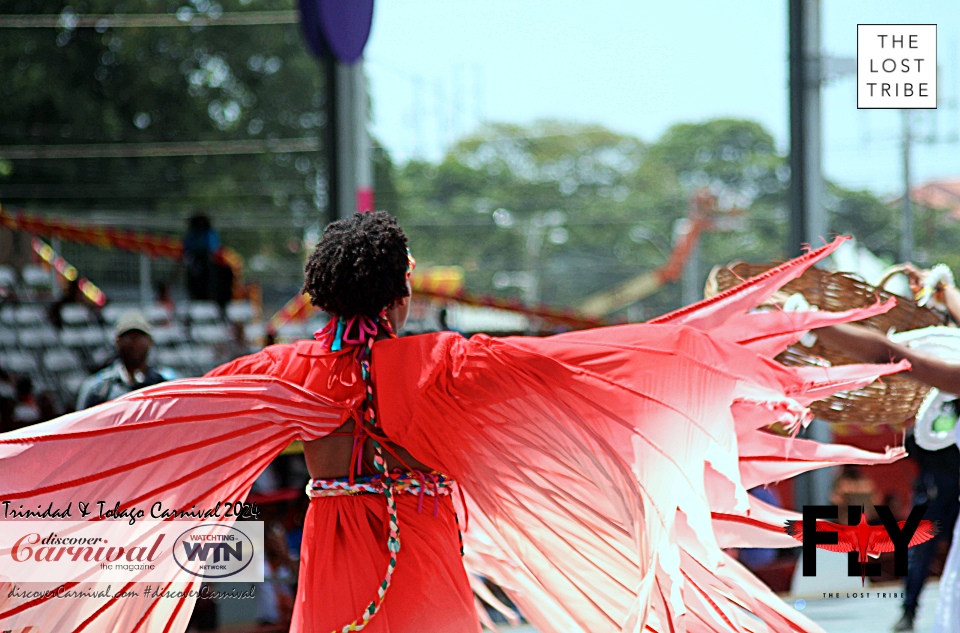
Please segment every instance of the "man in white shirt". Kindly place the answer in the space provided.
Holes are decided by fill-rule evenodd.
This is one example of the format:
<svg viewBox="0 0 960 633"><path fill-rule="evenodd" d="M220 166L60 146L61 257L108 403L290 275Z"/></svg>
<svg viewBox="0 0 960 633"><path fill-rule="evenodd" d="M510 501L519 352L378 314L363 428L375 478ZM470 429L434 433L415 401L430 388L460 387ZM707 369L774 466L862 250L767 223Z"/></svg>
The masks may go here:
<svg viewBox="0 0 960 633"><path fill-rule="evenodd" d="M140 312L132 311L123 314L118 320L115 331L118 360L87 379L80 387L76 409L81 410L112 400L134 390L176 378L175 372L171 369L150 367L147 361L153 342L149 323Z"/></svg>

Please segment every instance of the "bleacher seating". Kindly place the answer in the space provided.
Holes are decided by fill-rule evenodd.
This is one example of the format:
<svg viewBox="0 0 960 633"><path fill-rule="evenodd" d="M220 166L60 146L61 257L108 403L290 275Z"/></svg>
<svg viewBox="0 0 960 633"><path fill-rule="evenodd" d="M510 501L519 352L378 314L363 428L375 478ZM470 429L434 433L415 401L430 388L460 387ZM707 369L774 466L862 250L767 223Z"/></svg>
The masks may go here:
<svg viewBox="0 0 960 633"><path fill-rule="evenodd" d="M35 356L25 352L12 350L0 353L0 366L6 370L18 374L28 374L32 375L38 373L39 367Z"/></svg>
<svg viewBox="0 0 960 633"><path fill-rule="evenodd" d="M16 330L5 326L0 326L0 349L10 349L15 347L17 343L17 339Z"/></svg>
<svg viewBox="0 0 960 633"><path fill-rule="evenodd" d="M63 306L60 311L60 315L64 325L74 326L92 324L96 322L96 317L93 312L88 306L81 304L68 304Z"/></svg>
<svg viewBox="0 0 960 633"><path fill-rule="evenodd" d="M48 313L44 306L36 304L18 305L15 311L15 323L20 326L31 326L44 324L48 322Z"/></svg>
<svg viewBox="0 0 960 633"><path fill-rule="evenodd" d="M0 299L14 295L18 284L18 280L16 272L12 267L5 265L0 265Z"/></svg>
<svg viewBox="0 0 960 633"><path fill-rule="evenodd" d="M153 336L154 342L157 346L162 347L175 344L186 340L187 336L185 328L178 324L171 324L167 325L161 325L153 327Z"/></svg>
<svg viewBox="0 0 960 633"><path fill-rule="evenodd" d="M48 296L51 292L53 281L52 273L38 265L25 265L21 271L21 276L24 286L35 295L40 296Z"/></svg>
<svg viewBox="0 0 960 633"><path fill-rule="evenodd" d="M18 330L17 337L19 346L24 349L36 350L57 345L57 333L50 325L37 327L31 326L21 326Z"/></svg>
<svg viewBox="0 0 960 633"><path fill-rule="evenodd" d="M210 323L208 324L195 325L191 327L191 338L195 341L199 343L211 345L223 344L230 340L232 335L229 329L225 324L219 323Z"/></svg>
<svg viewBox="0 0 960 633"><path fill-rule="evenodd" d="M105 306L99 313L85 305L69 304L61 306L62 329L58 330L49 322L49 301L0 305L0 368L17 375L30 375L38 392L47 389L55 391L63 403L73 405L80 385L87 376L113 361L116 357L113 329L120 315L127 310L140 310L152 322L154 343L151 363L173 368L180 377L199 376L224 361L225 346L231 343L233 334L229 320L223 320L219 308L213 303L197 303L179 306L172 322L169 312L159 304L142 307L137 304L123 303ZM250 321L254 312L246 302L232 303L229 313L248 330L247 340L258 344L259 338L252 337L263 333L263 325ZM286 329L290 338L298 337L309 329L299 326Z"/></svg>
<svg viewBox="0 0 960 633"><path fill-rule="evenodd" d="M232 322L238 322L245 325L251 323L255 315L254 314L253 306L247 301L234 301L227 305L227 319Z"/></svg>
<svg viewBox="0 0 960 633"><path fill-rule="evenodd" d="M153 325L168 323L173 317L167 309L166 307L158 304L153 304L145 307L142 311L146 319Z"/></svg>
<svg viewBox="0 0 960 633"><path fill-rule="evenodd" d="M142 309L140 305L135 303L111 303L102 308L101 315L105 323L111 325L115 324L121 314L133 310L140 310Z"/></svg>
<svg viewBox="0 0 960 633"><path fill-rule="evenodd" d="M261 322L252 322L244 325L245 335L248 341L254 342L263 340L265 338L267 331L266 325Z"/></svg>

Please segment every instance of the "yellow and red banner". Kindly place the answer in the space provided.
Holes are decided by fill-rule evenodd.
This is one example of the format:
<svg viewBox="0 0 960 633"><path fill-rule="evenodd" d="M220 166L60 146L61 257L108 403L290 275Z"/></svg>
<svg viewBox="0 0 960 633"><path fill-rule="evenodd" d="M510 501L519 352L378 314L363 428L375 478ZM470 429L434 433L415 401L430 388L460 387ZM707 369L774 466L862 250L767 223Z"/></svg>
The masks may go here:
<svg viewBox="0 0 960 633"><path fill-rule="evenodd" d="M175 237L66 221L47 218L21 211L11 212L0 207L0 224L15 231L22 231L49 238L57 238L64 241L90 245L105 249L116 249L145 255L154 258L180 259L183 251L181 239ZM222 247L214 256L217 261L231 267L238 278L242 272L243 261L239 254L227 247Z"/></svg>
<svg viewBox="0 0 960 633"><path fill-rule="evenodd" d="M500 309L536 317L575 329L580 329L610 324L610 320L586 316L574 310L544 305L530 306L518 300L471 293L464 290L464 276L463 269L457 266L439 266L415 271L411 277L411 285L415 296L440 301L452 301L468 305ZM270 319L269 326L275 331L288 322L304 321L310 318L317 310L310 302L308 295L304 294L294 297Z"/></svg>
<svg viewBox="0 0 960 633"><path fill-rule="evenodd" d="M51 267L64 279L71 282L76 280L80 290L87 299L95 305L102 307L106 302L106 295L101 289L84 277L80 277L76 268L70 264L49 245L38 238L33 238L31 247L41 260Z"/></svg>

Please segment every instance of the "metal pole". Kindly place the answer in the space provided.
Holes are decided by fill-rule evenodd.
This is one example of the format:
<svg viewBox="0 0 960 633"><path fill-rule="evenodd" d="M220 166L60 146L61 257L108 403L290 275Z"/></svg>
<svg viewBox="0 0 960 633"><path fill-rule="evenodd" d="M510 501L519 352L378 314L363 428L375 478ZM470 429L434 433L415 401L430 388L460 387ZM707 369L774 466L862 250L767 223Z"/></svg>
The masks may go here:
<svg viewBox="0 0 960 633"><path fill-rule="evenodd" d="M524 299L528 304L533 305L539 301L539 256L542 248L545 224L543 212L535 212L526 223L525 248L525 265L526 275L524 293Z"/></svg>
<svg viewBox="0 0 960 633"><path fill-rule="evenodd" d="M790 154L791 179L790 190L790 226L788 250L789 255L799 255L803 243L815 246L827 237L828 224L822 198L820 86L821 79L820 24L820 0L789 0L790 92L791 149ZM820 469L796 477L795 494L797 506L828 504L833 477L829 469ZM823 420L814 420L802 436L820 442L831 442L833 432Z"/></svg>
<svg viewBox="0 0 960 633"><path fill-rule="evenodd" d="M913 258L914 237L913 222L913 211L911 197L911 145L912 141L911 114L910 109L902 109L901 113L902 117L902 150L903 184L904 192L902 206L900 253L900 262L910 262Z"/></svg>
<svg viewBox="0 0 960 633"><path fill-rule="evenodd" d="M373 165L371 158L370 140L367 128L368 114L367 82L362 61L355 64L352 68L352 80L355 88L354 93L354 105L353 110L355 114L354 127L355 137L354 141L355 155L355 182L354 186L355 196L354 211L366 212L375 210Z"/></svg>
<svg viewBox="0 0 960 633"><path fill-rule="evenodd" d="M331 56L324 59L324 69L327 79L327 111L326 150L329 201L327 216L328 221L350 217L358 208L358 191L362 186L363 208L372 207L372 170L370 166L369 139L366 130L366 100L365 79L361 62L349 65L335 61Z"/></svg>
<svg viewBox="0 0 960 633"><path fill-rule="evenodd" d="M694 243L683 266L681 292L683 305L689 305L695 303L703 298L703 281L701 278L701 262L700 249L701 249L700 238ZM687 220L687 230L693 230L692 221Z"/></svg>
<svg viewBox="0 0 960 633"><path fill-rule="evenodd" d="M335 75L337 83L335 99L335 107L337 111L337 174L338 184L337 189L338 197L335 209L338 219L350 217L356 209L357 156L356 151L357 136L355 127L359 124L357 114L357 83L355 77L357 66L351 66L337 62Z"/></svg>
<svg viewBox="0 0 960 633"><path fill-rule="evenodd" d="M141 305L145 307L152 303L151 294L151 262L149 256L142 254L139 257L139 273L140 301Z"/></svg>
<svg viewBox="0 0 960 633"><path fill-rule="evenodd" d="M820 19L819 0L789 0L789 40L790 118L791 141L790 158L791 179L789 192L790 212L787 252L792 256L799 255L803 244L818 245L828 237L828 223L822 198L823 186L821 163L821 107L820 88L821 80Z"/></svg>
<svg viewBox="0 0 960 633"><path fill-rule="evenodd" d="M339 169L338 138L337 131L340 125L340 119L337 106L338 98L337 63L333 56L328 54L323 59L323 70L325 81L325 112L326 116L324 146L327 182L327 204L324 225L338 219L338 210L340 206L340 186L338 174Z"/></svg>
<svg viewBox="0 0 960 633"><path fill-rule="evenodd" d="M58 300L62 297L63 293L58 276L57 272L51 265L50 272L51 293L53 300ZM56 254L61 254L61 243L59 238L53 237L51 240L51 247Z"/></svg>
<svg viewBox="0 0 960 633"><path fill-rule="evenodd" d="M790 128L790 152L789 157L790 175L789 198L790 214L787 249L788 255L797 255L800 251L800 245L805 241L807 233L805 172L803 159L805 151L804 96L806 80L804 57L804 41L803 0L789 0L788 8L789 16L789 102Z"/></svg>

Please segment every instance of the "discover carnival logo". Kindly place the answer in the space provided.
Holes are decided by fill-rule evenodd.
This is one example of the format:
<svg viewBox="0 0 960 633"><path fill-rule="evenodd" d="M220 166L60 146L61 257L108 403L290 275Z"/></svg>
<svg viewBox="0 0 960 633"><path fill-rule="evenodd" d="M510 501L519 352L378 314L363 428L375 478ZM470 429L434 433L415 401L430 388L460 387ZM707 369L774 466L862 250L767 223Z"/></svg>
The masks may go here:
<svg viewBox="0 0 960 633"><path fill-rule="evenodd" d="M208 579L221 579L237 575L253 562L256 553L253 540L238 528L219 525L201 525L186 530L176 539L173 549L173 557L179 567L192 575Z"/></svg>
<svg viewBox="0 0 960 633"><path fill-rule="evenodd" d="M133 524L123 521L0 521L0 570L16 583L113 582L156 583L182 581L195 578L244 582L263 582L265 561L263 522L243 521L233 526L226 523L186 521L138 521Z"/></svg>

